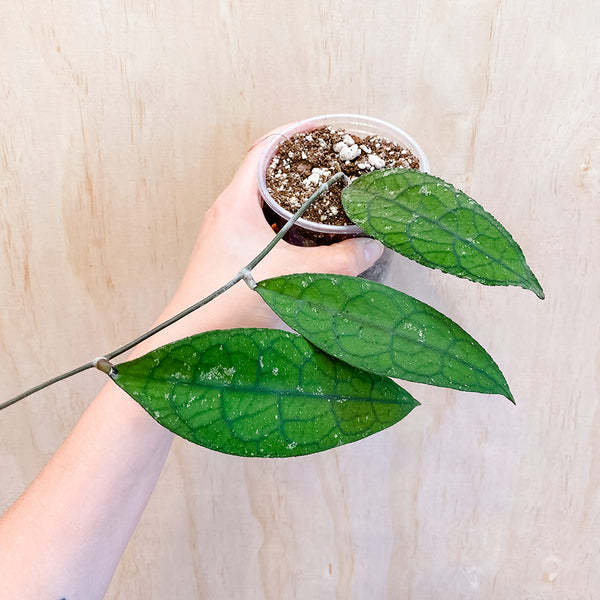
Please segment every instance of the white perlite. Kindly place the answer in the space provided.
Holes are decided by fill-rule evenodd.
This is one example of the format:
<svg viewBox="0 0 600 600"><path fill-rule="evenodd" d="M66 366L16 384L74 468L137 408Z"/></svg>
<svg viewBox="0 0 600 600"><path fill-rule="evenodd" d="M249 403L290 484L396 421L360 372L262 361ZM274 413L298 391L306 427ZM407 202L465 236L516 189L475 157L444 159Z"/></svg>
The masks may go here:
<svg viewBox="0 0 600 600"><path fill-rule="evenodd" d="M353 160L358 157L361 153L361 151L357 144L353 144L352 146L344 148L339 152L339 156L340 160L345 161L349 161Z"/></svg>
<svg viewBox="0 0 600 600"><path fill-rule="evenodd" d="M312 168L311 175L304 180L304 185L316 184L316 185L320 184L323 179L323 181L329 178L331 173L328 169Z"/></svg>
<svg viewBox="0 0 600 600"><path fill-rule="evenodd" d="M376 169L382 169L385 165L385 161L378 156L377 154L372 153L368 155L368 160L371 165Z"/></svg>

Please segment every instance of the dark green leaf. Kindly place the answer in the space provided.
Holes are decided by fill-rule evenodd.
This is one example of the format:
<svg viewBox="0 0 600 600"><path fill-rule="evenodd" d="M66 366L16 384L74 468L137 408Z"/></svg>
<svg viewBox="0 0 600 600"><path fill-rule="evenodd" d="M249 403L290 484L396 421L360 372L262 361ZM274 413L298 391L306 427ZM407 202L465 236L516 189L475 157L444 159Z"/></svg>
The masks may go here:
<svg viewBox="0 0 600 600"><path fill-rule="evenodd" d="M211 449L240 456L285 457L314 453L364 438L397 423L419 403L390 379L369 374L328 356L295 334L271 329L235 329L208 332L164 346L140 358L118 365L114 381L160 423L181 437Z"/></svg>
<svg viewBox="0 0 600 600"><path fill-rule="evenodd" d="M426 266L488 285L515 285L531 290L540 298L544 298L543 290L526 262L522 251L510 234L497 220L463 192L435 176L417 171L401 169L390 169L371 172L357 179L342 192L343 206L350 219L367 233L395 251Z"/></svg>
<svg viewBox="0 0 600 600"><path fill-rule="evenodd" d="M265 280L258 284L257 291L282 320L322 350L356 367L386 376L462 390L486 393L497 393L513 399L505 378L489 354L468 334L454 322L431 307L403 293L376 282L348 276L315 274L296 274Z"/></svg>

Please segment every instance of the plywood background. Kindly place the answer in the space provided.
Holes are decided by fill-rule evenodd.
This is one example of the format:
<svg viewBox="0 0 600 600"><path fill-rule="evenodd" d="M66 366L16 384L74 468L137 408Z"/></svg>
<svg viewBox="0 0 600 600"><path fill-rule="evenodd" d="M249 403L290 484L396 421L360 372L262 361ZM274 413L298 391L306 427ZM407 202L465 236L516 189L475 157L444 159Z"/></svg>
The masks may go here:
<svg viewBox="0 0 600 600"><path fill-rule="evenodd" d="M434 172L463 188L501 219L522 246L548 297L543 303L524 290L484 288L396 260L393 283L444 311L473 333L499 362L517 398L517 408L502 399L411 386L423 405L395 428L362 442L332 452L296 460L244 460L223 456L177 441L152 500L124 556L107 596L112 599L347 599L594 598L600 588L600 235L600 57L598 0L424 0L417 2L344 0L284 2L220 0L203 2L3 0L0 4L0 332L2 399L126 342L152 322L175 289L205 210L226 184L254 139L280 123L327 112L359 112L394 122L414 135L426 149ZM104 381L89 371L0 413L0 510L7 508L45 464Z"/></svg>

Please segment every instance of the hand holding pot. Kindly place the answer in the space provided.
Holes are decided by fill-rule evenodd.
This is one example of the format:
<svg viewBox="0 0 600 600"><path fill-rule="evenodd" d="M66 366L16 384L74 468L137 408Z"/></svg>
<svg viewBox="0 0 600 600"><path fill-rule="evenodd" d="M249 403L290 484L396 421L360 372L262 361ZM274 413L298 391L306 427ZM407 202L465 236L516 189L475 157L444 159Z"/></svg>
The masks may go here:
<svg viewBox="0 0 600 600"><path fill-rule="evenodd" d="M263 137L252 147L231 183L217 199L204 218L192 255L180 286L161 319L165 319L199 300L225 283L266 246L275 235L264 218L256 178L257 167L264 148L280 128ZM355 275L365 270L379 258L384 249L379 242L366 238L354 238L333 245L307 248L295 246L281 241L253 271L253 276L256 281L270 277L297 272L326 272ZM202 330L237 327L276 327L280 322L259 297L241 282L196 313L163 332L171 339L181 338ZM161 343L168 341L161 335Z"/></svg>

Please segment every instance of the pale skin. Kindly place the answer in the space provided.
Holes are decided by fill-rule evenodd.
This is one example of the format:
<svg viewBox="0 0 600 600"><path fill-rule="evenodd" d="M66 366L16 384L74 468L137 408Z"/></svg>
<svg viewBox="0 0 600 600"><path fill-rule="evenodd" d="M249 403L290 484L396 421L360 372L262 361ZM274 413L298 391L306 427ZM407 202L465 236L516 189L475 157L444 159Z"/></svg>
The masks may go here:
<svg viewBox="0 0 600 600"><path fill-rule="evenodd" d="M154 488L171 446L173 435L157 423L117 386L109 382L91 403L58 451L20 498L0 519L0 600L81 599L91 600L103 598L123 552ZM161 323L211 293L229 280L268 244L275 235L262 216L256 183L257 162L265 143L264 139L255 144L230 184L205 215L188 265L176 294L155 323ZM280 322L255 292L240 282L217 299L136 347L131 356L139 356L165 343L207 330L238 327L277 327ZM298 271L327 272L355 275L366 269L381 255L382 247L372 240L354 239L327 247L299 248L282 242L252 271L255 280Z"/></svg>

